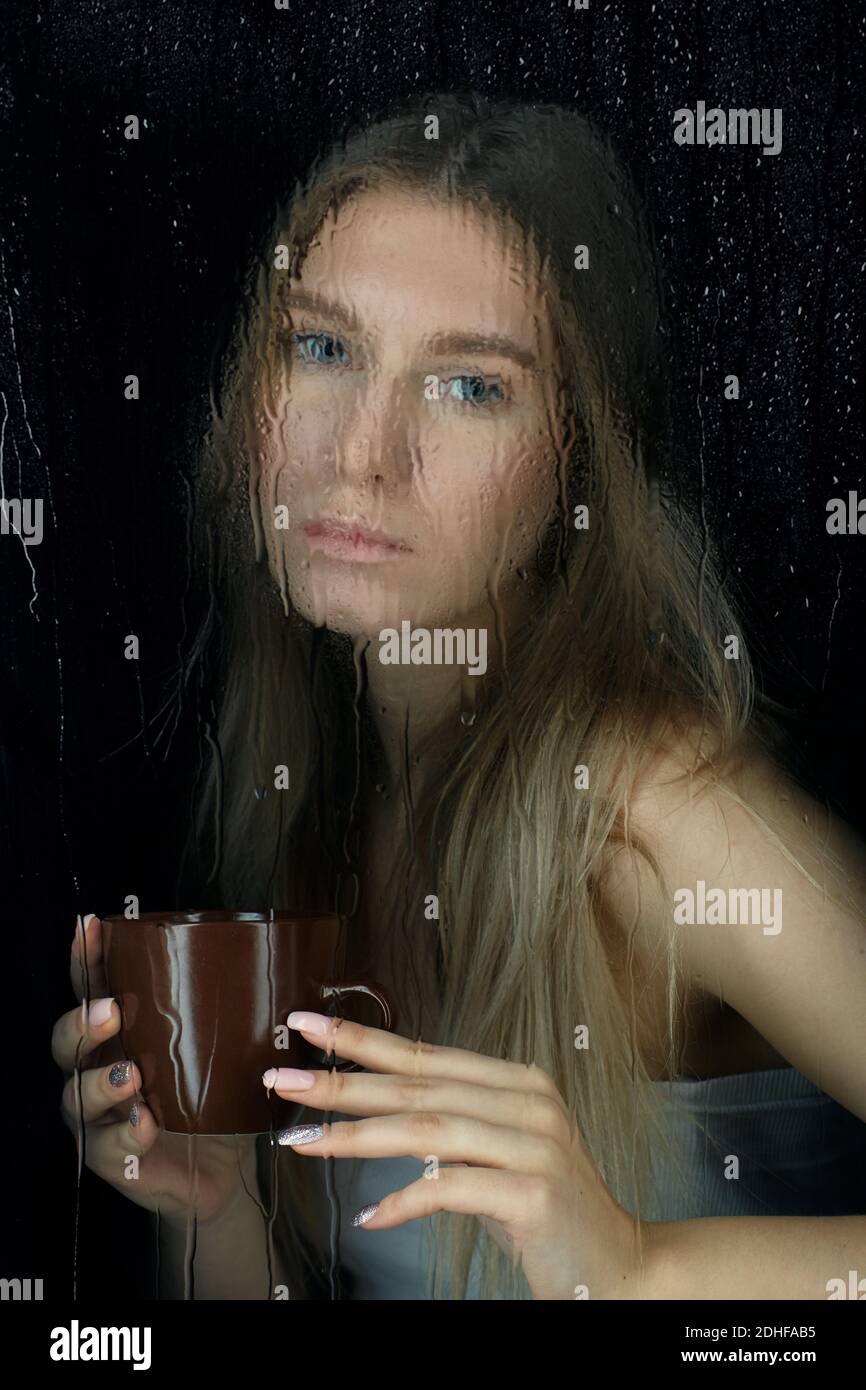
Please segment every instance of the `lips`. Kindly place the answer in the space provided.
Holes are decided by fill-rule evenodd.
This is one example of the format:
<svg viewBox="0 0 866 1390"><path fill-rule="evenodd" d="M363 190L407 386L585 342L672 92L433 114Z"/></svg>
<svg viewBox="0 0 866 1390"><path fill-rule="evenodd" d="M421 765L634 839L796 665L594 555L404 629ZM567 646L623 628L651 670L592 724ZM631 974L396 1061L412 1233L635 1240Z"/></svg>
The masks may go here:
<svg viewBox="0 0 866 1390"><path fill-rule="evenodd" d="M306 523L304 530L313 550L319 550L336 558L367 560L392 558L411 549L401 540L380 531L369 530L358 522L333 520L325 517Z"/></svg>

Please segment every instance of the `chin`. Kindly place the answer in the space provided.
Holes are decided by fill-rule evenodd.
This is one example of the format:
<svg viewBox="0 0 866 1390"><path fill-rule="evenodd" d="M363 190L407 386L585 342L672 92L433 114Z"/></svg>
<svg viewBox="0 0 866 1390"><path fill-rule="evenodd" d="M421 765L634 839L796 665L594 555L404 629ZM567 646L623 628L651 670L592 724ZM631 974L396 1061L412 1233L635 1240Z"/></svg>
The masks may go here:
<svg viewBox="0 0 866 1390"><path fill-rule="evenodd" d="M465 588L472 594L477 589L475 604L468 604L468 612L484 612L490 620L483 588L478 586L476 576L458 593L450 594L447 576L429 566L425 573L402 576L399 581L390 568L379 573L372 567L350 567L314 564L313 568L288 566L289 590L293 606L308 622L355 639L361 637L377 640L384 629L395 629L399 632L404 621L409 621L413 628L446 628L468 623Z"/></svg>
<svg viewBox="0 0 866 1390"><path fill-rule="evenodd" d="M408 618L416 626L424 624L423 602L411 599L408 595L383 592L375 585L365 594L361 583L335 584L314 581L311 585L308 574L304 583L301 587L290 586L291 599L296 611L313 624L345 635L353 639L363 637L376 641L384 628L395 628L399 630L401 622Z"/></svg>

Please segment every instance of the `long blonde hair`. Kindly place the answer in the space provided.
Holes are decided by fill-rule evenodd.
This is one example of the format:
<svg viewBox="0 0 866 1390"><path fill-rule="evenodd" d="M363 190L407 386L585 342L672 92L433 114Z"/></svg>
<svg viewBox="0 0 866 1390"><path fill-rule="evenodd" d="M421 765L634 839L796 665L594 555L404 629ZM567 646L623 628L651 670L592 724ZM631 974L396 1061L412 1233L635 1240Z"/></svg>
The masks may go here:
<svg viewBox="0 0 866 1390"><path fill-rule="evenodd" d="M660 1139L654 1093L635 1039L642 989L630 954L626 992L613 979L598 886L611 846L631 844L626 807L635 778L664 739L698 720L712 733L715 767L755 722L755 691L746 646L728 661L723 644L741 630L717 578L710 544L670 489L664 318L654 244L641 203L607 139L578 114L555 107L493 102L481 97L432 94L335 145L279 208L245 284L244 305L223 365L196 483L195 557L208 604L185 675L207 694L203 767L192 796L187 878L222 907L314 907L351 913L351 890L363 830L353 812L361 789L376 779L381 750L365 698L363 662L349 638L313 628L295 612L268 572L257 439L270 388L265 378L270 314L286 272L274 271L274 245L287 242L294 275L326 214L361 191L391 184L473 204L517 228L549 285L561 376L559 401L570 447L559 466L558 504L539 553L540 613L509 645L505 666L486 678L475 718L459 726L447 776L419 817L393 929L434 930L422 913L426 894L438 895L440 1023L436 1041L544 1068L552 1077L614 1195L640 1215L651 1189L650 1139ZM440 1216L428 1274L433 1297L464 1297L473 1248L480 1247L483 1297L527 1298L526 1281L473 1218ZM299 1186L310 1163L280 1149L286 1192L274 1228L286 1250L302 1248ZM682 1037L680 980L673 946L658 968L667 995L669 1065L675 1076ZM292 770L289 790L273 793L273 768L283 763ZM576 1051L573 1034L580 1023L589 1027L590 1049ZM590 247L590 269L575 270L574 250ZM587 531L572 524L578 505L588 507ZM402 1032L412 1031L408 979ZM575 787L576 766L588 768L589 787ZM438 138L426 138L425 120L438 119Z"/></svg>

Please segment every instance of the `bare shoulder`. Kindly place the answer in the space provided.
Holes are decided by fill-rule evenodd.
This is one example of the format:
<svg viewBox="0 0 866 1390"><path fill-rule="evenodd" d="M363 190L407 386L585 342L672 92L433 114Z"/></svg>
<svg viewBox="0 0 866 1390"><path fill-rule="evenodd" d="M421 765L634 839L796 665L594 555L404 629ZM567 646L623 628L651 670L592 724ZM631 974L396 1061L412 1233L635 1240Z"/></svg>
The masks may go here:
<svg viewBox="0 0 866 1390"><path fill-rule="evenodd" d="M619 924L648 963L675 942L685 984L734 1008L783 1056L856 1113L866 1116L866 1077L856 1059L866 1052L866 848L856 832L799 786L750 735L724 757L715 756L708 735L696 727L684 735L661 742L636 775L628 794L622 839L610 846L600 883L604 911Z"/></svg>
<svg viewBox="0 0 866 1390"><path fill-rule="evenodd" d="M627 816L633 834L648 847L668 874L676 877L676 870L706 869L704 880L717 873L736 875L738 862L744 871L764 864L769 870L783 862L800 873L803 883L811 879L826 891L866 893L866 847L854 830L825 803L810 795L749 731L729 751L719 752L719 741L710 730L696 724L661 741L636 774L629 793Z"/></svg>

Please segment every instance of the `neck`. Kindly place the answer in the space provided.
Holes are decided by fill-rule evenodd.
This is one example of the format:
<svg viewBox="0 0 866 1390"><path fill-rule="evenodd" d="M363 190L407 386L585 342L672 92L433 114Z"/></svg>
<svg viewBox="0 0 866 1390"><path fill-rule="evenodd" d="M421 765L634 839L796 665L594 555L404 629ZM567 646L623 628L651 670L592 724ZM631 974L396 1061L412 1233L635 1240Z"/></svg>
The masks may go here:
<svg viewBox="0 0 866 1390"><path fill-rule="evenodd" d="M487 601L476 610L445 623L446 630L467 632L464 654L470 663L483 650L484 663L461 666L454 664L404 664L407 653L402 652L403 629L394 629L401 635L401 664L382 664L378 639L371 640L366 652L369 707L382 742L390 782L397 787L410 777L412 787L423 790L440 772L462 729L472 722L482 686L493 677L500 657L496 626L507 616L499 598L495 603ZM509 626L517 616L512 600L507 609ZM408 637L411 650L411 634L415 625L410 623ZM435 629L422 629L433 636Z"/></svg>
<svg viewBox="0 0 866 1390"><path fill-rule="evenodd" d="M388 789L392 793L407 783L420 790L436 777L460 728L461 701L465 708L469 703L465 689L466 683L478 679L461 674L460 668L445 666L382 666L368 648L368 702L382 745L387 769Z"/></svg>
<svg viewBox="0 0 866 1390"><path fill-rule="evenodd" d="M470 667L447 664L382 664L378 636L356 640L356 661L360 652L365 651L368 707L382 743L390 793L398 792L408 782L414 792L421 792L436 779L462 730L472 723L481 692L496 675L502 656L498 635L505 630L514 635L532 616L534 596L524 587L493 599L489 597L475 612L446 622L447 629L486 629L486 671L472 675Z"/></svg>

